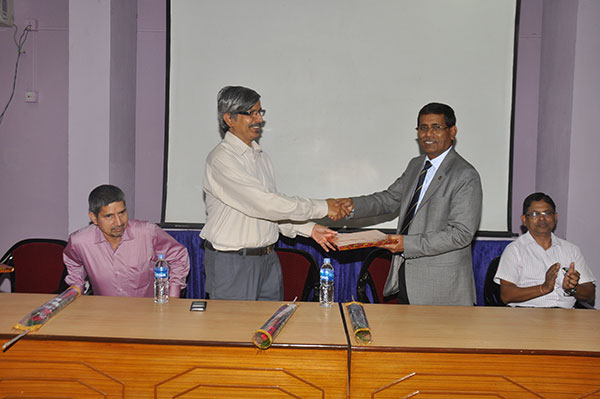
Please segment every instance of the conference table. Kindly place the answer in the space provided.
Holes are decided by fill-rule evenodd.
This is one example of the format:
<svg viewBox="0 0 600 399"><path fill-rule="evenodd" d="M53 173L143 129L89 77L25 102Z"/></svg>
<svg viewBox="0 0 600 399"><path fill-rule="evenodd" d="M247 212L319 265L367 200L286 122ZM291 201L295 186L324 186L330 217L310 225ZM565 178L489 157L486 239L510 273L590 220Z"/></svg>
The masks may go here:
<svg viewBox="0 0 600 399"><path fill-rule="evenodd" d="M279 397L344 398L347 392L347 342L338 308L321 311L317 303L302 303L269 350L260 350L252 344L252 335L280 307L278 302L208 301L206 312L190 312L191 299L172 298L166 305L155 304L151 298L81 296L53 317L40 329L27 335L0 356L0 397L51 397L68 393L68 397L143 398L201 397L220 398L274 398ZM10 328L25 315L51 298L49 294L0 294L0 337L7 339L15 335Z"/></svg>
<svg viewBox="0 0 600 399"><path fill-rule="evenodd" d="M352 398L498 398L517 399L540 398L600 398L600 312L594 310L513 308L503 307L456 307L383 305L365 304L364 308L373 332L373 342L369 345L361 345L351 342L350 387Z"/></svg>
<svg viewBox="0 0 600 399"><path fill-rule="evenodd" d="M418 306L366 304L364 308L373 334L372 344L360 345L353 340L351 323L344 304L323 310L317 303L303 301L270 348L261 351L252 344L253 333L282 305L278 302L208 301L206 312L189 312L191 299L172 298L168 304L158 305L149 298L130 298L83 296L64 308L37 331L31 332L0 355L0 397L20 398L45 397L110 398L403 398L597 398L600 394L600 313L594 310L538 309ZM0 339L7 341L19 333L11 327L24 316L50 299L52 294L0 294Z"/></svg>

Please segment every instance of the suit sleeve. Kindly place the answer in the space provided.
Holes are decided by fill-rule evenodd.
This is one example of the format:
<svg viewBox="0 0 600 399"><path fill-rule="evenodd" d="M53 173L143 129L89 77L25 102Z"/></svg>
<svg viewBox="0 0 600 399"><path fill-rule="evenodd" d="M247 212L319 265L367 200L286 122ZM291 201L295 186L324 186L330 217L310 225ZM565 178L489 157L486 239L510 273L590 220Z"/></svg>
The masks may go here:
<svg viewBox="0 0 600 399"><path fill-rule="evenodd" d="M408 173L408 169L385 190L368 195L356 197L352 198L354 205L354 218L361 218L377 216L389 214L398 213L404 195L407 188Z"/></svg>
<svg viewBox="0 0 600 399"><path fill-rule="evenodd" d="M455 179L457 183L453 185L452 191L443 194L445 198L439 198L442 193L438 193L430 200L438 200L438 205L448 207L440 208L441 212L432 216L431 212L427 213L426 217L439 217L439 228L416 234L409 234L404 236L404 253L407 258L415 258L425 256L433 256L464 248L469 246L479 226L482 207L482 189L479 175L473 167L464 168L457 176L449 176L448 178Z"/></svg>

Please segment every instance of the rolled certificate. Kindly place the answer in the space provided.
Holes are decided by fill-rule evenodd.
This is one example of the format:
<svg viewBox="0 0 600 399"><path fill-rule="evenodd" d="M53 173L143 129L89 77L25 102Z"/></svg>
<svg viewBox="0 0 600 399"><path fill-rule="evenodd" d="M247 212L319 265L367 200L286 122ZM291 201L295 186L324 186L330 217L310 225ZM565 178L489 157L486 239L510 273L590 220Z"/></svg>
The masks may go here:
<svg viewBox="0 0 600 399"><path fill-rule="evenodd" d="M81 293L78 287L72 286L61 293L27 315L12 327L21 330L28 330L33 331L42 327L48 320L78 297Z"/></svg>
<svg viewBox="0 0 600 399"><path fill-rule="evenodd" d="M283 305L265 322L261 328L256 331L253 337L253 343L260 349L266 349L270 347L276 337L287 322L297 309L298 305L299 304L293 303Z"/></svg>
<svg viewBox="0 0 600 399"><path fill-rule="evenodd" d="M362 304L357 302L350 302L345 304L352 325L353 331L353 335L358 344L367 344L371 343L372 339L372 334L368 322L364 308Z"/></svg>

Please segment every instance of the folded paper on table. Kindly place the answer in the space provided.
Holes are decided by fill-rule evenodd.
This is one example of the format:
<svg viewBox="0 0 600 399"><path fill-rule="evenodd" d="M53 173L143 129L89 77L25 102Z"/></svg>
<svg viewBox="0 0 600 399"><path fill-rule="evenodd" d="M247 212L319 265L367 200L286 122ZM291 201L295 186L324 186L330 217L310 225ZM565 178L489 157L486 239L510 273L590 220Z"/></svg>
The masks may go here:
<svg viewBox="0 0 600 399"><path fill-rule="evenodd" d="M348 313L352 325L353 331L353 335L355 339L358 344L368 344L372 342L372 335L363 305L358 302L350 302L345 304L346 309Z"/></svg>
<svg viewBox="0 0 600 399"><path fill-rule="evenodd" d="M336 240L335 242L338 250L349 250L369 247L373 247L388 244L393 244L399 242L396 240L388 239L388 236L383 232L376 230L368 230L352 233L340 233L336 236Z"/></svg>
<svg viewBox="0 0 600 399"><path fill-rule="evenodd" d="M253 337L253 343L260 349L266 349L270 347L276 337L284 326L294 313L298 306L295 302L294 303L284 304L265 322L261 328L256 331Z"/></svg>

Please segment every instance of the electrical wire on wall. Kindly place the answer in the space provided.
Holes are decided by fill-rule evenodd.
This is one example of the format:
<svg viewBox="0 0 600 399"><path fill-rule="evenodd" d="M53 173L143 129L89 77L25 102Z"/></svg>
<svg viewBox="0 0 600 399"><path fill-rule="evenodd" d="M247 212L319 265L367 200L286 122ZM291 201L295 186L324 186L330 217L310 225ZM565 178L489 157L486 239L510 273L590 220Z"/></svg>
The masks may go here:
<svg viewBox="0 0 600 399"><path fill-rule="evenodd" d="M23 48L26 41L29 33L31 30L31 25L26 26L17 41L18 28L15 24L15 32L13 38L16 45L18 53L14 72L12 90L10 96L6 105L2 111L0 115L0 125L2 124L4 116L14 96L16 86L17 76L20 58L24 52Z"/></svg>

